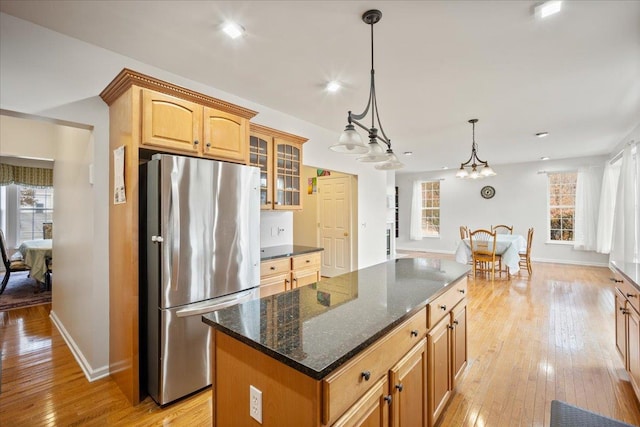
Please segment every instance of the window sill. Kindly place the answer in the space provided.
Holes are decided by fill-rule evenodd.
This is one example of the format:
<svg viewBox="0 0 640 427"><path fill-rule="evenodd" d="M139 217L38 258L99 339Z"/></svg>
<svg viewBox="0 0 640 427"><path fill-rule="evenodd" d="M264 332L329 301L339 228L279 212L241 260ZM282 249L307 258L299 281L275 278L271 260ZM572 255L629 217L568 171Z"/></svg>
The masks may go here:
<svg viewBox="0 0 640 427"><path fill-rule="evenodd" d="M423 235L422 238L425 239L440 239L440 237L438 234L437 236L431 235Z"/></svg>
<svg viewBox="0 0 640 427"><path fill-rule="evenodd" d="M546 244L553 245L568 246L572 246L574 245L574 241L556 241L548 240L544 243Z"/></svg>

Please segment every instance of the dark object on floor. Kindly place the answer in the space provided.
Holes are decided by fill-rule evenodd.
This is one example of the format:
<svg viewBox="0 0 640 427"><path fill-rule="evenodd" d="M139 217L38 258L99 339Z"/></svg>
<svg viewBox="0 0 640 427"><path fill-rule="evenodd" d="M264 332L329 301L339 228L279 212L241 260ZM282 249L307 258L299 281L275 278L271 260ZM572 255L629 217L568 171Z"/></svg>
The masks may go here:
<svg viewBox="0 0 640 427"><path fill-rule="evenodd" d="M8 256L6 249L6 244L4 235L1 229L0 231L0 249L2 261L5 267L5 274L3 279L0 285L0 295L4 292L6 286L9 280L10 274L12 272L22 271L26 271L30 269L22 260L16 261L12 261Z"/></svg>
<svg viewBox="0 0 640 427"><path fill-rule="evenodd" d="M46 291L50 291L51 290L52 282L52 258L48 256L45 259L46 270L45 275L45 283L44 281Z"/></svg>
<svg viewBox="0 0 640 427"><path fill-rule="evenodd" d="M40 291L42 284L33 279L28 276L28 272L19 272L11 275L11 278L4 292L0 297L0 311L6 311L12 309L38 305L42 304L51 303L52 291Z"/></svg>
<svg viewBox="0 0 640 427"><path fill-rule="evenodd" d="M561 401L553 400L551 404L550 427L633 427L632 425L582 409Z"/></svg>

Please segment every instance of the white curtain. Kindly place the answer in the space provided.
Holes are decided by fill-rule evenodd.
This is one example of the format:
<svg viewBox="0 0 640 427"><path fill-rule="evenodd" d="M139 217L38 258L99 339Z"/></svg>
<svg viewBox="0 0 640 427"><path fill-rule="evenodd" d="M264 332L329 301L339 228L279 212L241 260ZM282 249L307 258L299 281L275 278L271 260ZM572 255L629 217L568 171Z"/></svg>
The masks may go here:
<svg viewBox="0 0 640 427"><path fill-rule="evenodd" d="M410 228L410 236L409 236L411 240L422 240L422 181L413 181L413 188L411 209Z"/></svg>
<svg viewBox="0 0 640 427"><path fill-rule="evenodd" d="M640 239L639 232L638 206L640 202L640 197L639 192L640 188L639 179L640 168L638 165L638 154L636 149L637 145L633 147L629 144L623 151L622 162L618 184L615 208L611 259L620 262L639 262L638 255L639 250L638 247Z"/></svg>
<svg viewBox="0 0 640 427"><path fill-rule="evenodd" d="M575 210L574 237L574 249L580 250L591 251L596 250L598 216L599 204L601 189L602 167L580 167L577 176Z"/></svg>
<svg viewBox="0 0 640 427"><path fill-rule="evenodd" d="M616 199L617 188L621 162L617 162L612 165L607 161L604 171L598 216L597 238L596 251L605 254L609 254L611 250L613 231L614 214Z"/></svg>

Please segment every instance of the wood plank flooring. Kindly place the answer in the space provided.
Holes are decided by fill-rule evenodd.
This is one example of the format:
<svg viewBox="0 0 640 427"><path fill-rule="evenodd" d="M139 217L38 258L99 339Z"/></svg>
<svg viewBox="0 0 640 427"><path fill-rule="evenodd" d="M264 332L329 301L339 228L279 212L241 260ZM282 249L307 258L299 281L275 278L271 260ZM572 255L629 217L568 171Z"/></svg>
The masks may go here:
<svg viewBox="0 0 640 427"><path fill-rule="evenodd" d="M491 281L479 278L469 280L468 310L469 365L461 377L452 400L437 426L549 426L550 401L557 399L636 425L640 425L640 405L634 395L614 345L614 303L609 271L605 268L544 264L535 264L531 279L525 274ZM0 349L2 353L2 388L0 394L0 426L134 426L166 425L209 426L211 416L211 392L207 390L162 409L149 398L133 408L110 378L89 383L49 317L49 305L0 312ZM416 256L443 256L420 254Z"/></svg>

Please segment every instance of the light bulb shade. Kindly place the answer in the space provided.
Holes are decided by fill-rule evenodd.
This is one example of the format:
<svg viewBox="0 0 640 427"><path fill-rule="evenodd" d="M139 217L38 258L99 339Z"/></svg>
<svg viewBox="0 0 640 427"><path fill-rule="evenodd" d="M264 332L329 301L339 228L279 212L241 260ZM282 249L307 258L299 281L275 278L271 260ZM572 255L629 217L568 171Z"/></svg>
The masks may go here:
<svg viewBox="0 0 640 427"><path fill-rule="evenodd" d="M349 123L341 134L338 143L331 146L330 148L332 151L349 154L363 154L368 152L369 148L364 144L360 135L355 129L353 124Z"/></svg>
<svg viewBox="0 0 640 427"><path fill-rule="evenodd" d="M469 173L469 178L471 179L475 179L482 178L482 175L474 168L470 174Z"/></svg>
<svg viewBox="0 0 640 427"><path fill-rule="evenodd" d="M480 172L481 175L485 177L495 176L496 174L494 170L487 164L487 165L482 168Z"/></svg>
<svg viewBox="0 0 640 427"><path fill-rule="evenodd" d="M456 174L456 177L461 178L465 178L469 176L469 174L466 169L463 168L465 167L461 167Z"/></svg>
<svg viewBox="0 0 640 427"><path fill-rule="evenodd" d="M369 152L365 155L357 158L358 161L362 162L371 163L381 162L388 161L389 157L380 144L374 141L368 144L369 148Z"/></svg>
<svg viewBox="0 0 640 427"><path fill-rule="evenodd" d="M395 170L403 168L404 164L400 162L396 155L392 152L388 153L388 160L378 164L374 166L375 169L380 170Z"/></svg>

